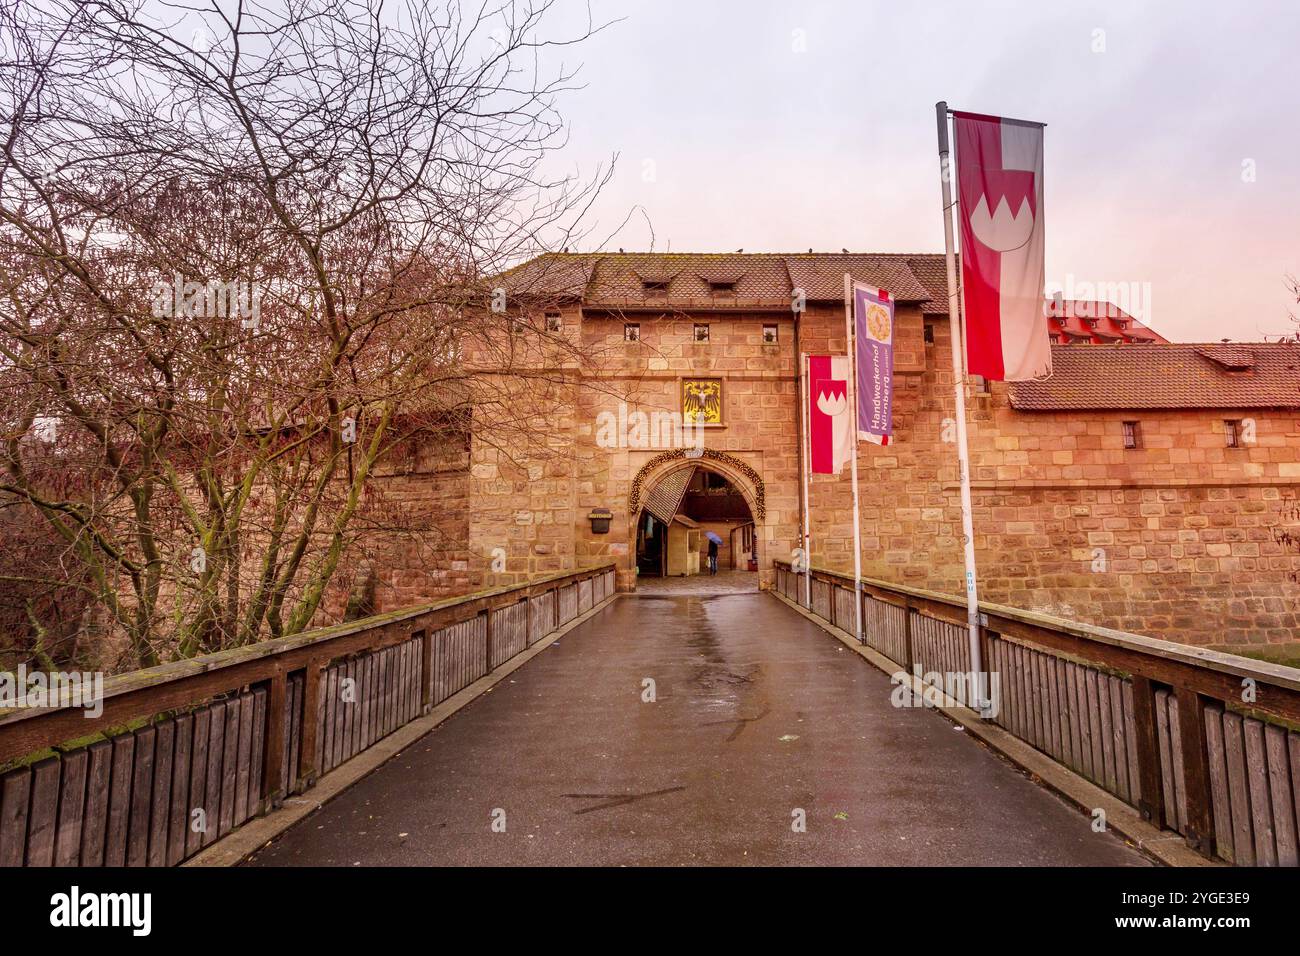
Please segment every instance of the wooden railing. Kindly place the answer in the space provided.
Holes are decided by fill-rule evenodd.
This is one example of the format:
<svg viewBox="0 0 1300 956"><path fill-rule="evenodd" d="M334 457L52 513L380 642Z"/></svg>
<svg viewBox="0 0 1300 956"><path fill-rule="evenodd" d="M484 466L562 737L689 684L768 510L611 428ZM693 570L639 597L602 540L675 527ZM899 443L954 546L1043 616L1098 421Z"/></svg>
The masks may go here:
<svg viewBox="0 0 1300 956"><path fill-rule="evenodd" d="M614 595L614 565L603 565L412 608L112 677L103 682L102 712L95 718L75 706L0 708L0 767L11 767L0 776L0 865L176 865L278 803L285 795L310 789L319 777L464 688L537 641Z"/></svg>
<svg viewBox="0 0 1300 956"><path fill-rule="evenodd" d="M1300 861L1300 670L988 603L982 603L980 643L985 672L996 676L999 701L993 722L1131 805L1154 825L1177 831L1199 853L1241 865L1297 866ZM964 598L872 579L862 579L863 642L906 671L936 686L949 674L970 672L970 656ZM804 575L777 561L777 591L837 627L853 633L855 592L852 576L812 569L806 598ZM958 703L974 704L963 697L969 685L956 682Z"/></svg>

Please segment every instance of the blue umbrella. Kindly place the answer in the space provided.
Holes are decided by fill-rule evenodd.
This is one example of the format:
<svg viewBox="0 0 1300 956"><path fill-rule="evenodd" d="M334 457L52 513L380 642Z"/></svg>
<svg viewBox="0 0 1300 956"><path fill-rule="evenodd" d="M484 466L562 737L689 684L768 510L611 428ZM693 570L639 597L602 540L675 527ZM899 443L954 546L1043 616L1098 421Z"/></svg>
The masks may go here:
<svg viewBox="0 0 1300 956"><path fill-rule="evenodd" d="M706 531L705 535L707 539L718 544L723 543L723 539L713 531Z"/></svg>

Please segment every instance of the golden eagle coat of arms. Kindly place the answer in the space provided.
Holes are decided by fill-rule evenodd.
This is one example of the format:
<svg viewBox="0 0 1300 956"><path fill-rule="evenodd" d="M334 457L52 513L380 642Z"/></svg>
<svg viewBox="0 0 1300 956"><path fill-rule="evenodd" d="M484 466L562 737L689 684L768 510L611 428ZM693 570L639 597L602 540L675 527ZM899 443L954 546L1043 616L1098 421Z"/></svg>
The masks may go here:
<svg viewBox="0 0 1300 956"><path fill-rule="evenodd" d="M722 384L720 380L712 379L685 379L682 383L682 416L683 424L699 425L722 424Z"/></svg>

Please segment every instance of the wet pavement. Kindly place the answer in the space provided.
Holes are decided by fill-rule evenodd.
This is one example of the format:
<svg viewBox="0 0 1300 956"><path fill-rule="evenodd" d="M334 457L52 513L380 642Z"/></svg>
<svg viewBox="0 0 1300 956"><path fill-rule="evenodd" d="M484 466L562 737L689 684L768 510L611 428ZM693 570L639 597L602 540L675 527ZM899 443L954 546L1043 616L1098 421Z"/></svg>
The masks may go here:
<svg viewBox="0 0 1300 956"><path fill-rule="evenodd" d="M696 575L667 577L647 576L638 576L636 592L640 595L707 595L757 592L759 587L759 576L757 572L738 570L720 570L715 576L704 573Z"/></svg>
<svg viewBox="0 0 1300 956"><path fill-rule="evenodd" d="M1089 818L1043 789L935 712L891 706L889 679L773 596L758 593L720 596L622 596L402 753L256 854L253 865L786 865L1145 865L1147 860L1112 834L1092 832Z"/></svg>

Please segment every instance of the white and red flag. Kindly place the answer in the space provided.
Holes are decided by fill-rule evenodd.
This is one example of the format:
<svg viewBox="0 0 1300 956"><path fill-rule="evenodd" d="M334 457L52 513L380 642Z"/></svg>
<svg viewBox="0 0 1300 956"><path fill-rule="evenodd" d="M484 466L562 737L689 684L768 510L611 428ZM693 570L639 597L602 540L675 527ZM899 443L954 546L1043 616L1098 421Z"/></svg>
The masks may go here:
<svg viewBox="0 0 1300 956"><path fill-rule="evenodd" d="M845 356L809 355L808 362L810 460L812 474L839 474L843 465L851 456L852 416L848 398L849 359Z"/></svg>
<svg viewBox="0 0 1300 956"><path fill-rule="evenodd" d="M1002 118L954 111L961 248L961 263L968 372L994 380L1021 381L1050 376L1052 365L1048 327L1042 316L1045 279L1043 207L1043 125Z"/></svg>

